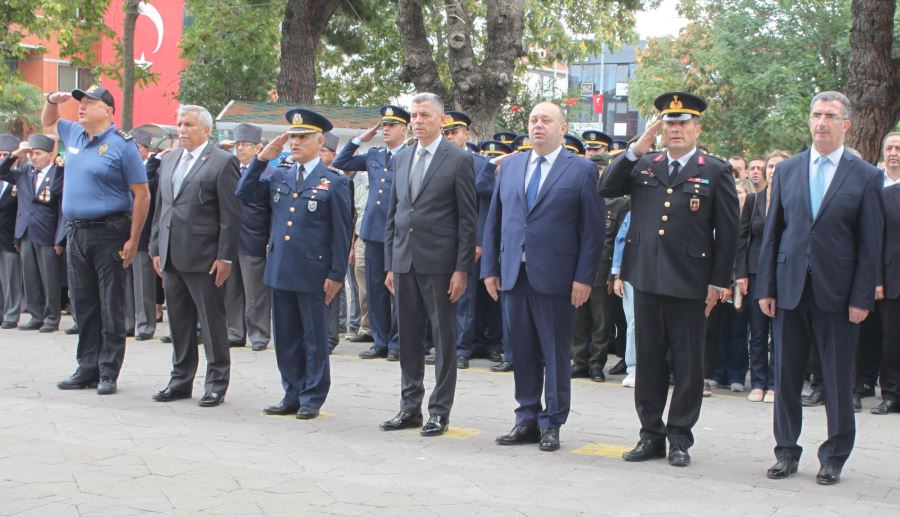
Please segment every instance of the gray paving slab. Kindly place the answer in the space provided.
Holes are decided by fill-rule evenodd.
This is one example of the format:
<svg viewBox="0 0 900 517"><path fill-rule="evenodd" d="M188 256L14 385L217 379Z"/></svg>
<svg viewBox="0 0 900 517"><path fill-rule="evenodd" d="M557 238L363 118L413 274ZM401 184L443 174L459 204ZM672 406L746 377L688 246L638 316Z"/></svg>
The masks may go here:
<svg viewBox="0 0 900 517"><path fill-rule="evenodd" d="M512 374L491 373L488 360L473 360L471 369L461 371L448 436L424 439L414 431L383 433L377 426L399 408L399 363L356 358L364 346L342 342L332 359L332 390L318 420L265 416L260 409L281 397L274 351L233 350L232 382L224 405L206 410L195 405L202 391L203 361L195 384L194 399L167 404L154 403L149 396L165 385L170 368L171 345L130 340L117 396L100 397L93 390L59 391L54 383L74 370L75 336L3 330L0 337L0 515L80 516L183 515L273 516L288 515L380 516L423 513L442 516L695 515L810 515L817 516L900 515L900 416L877 417L866 413L876 399L864 399L864 411L857 416L857 444L839 485L824 488L815 484L815 448L825 435L824 408L806 409L800 474L784 482L765 479L765 471L772 462L772 405L746 402L744 395L718 390L704 404L689 469L674 469L664 461L630 465L618 457L636 441L638 422L633 406L633 391L619 386L617 376L602 385L579 379L573 382L573 410L562 432L562 450L546 454L535 447L498 447L492 440L512 426L514 404ZM426 386L433 384L432 370L427 368Z"/></svg>

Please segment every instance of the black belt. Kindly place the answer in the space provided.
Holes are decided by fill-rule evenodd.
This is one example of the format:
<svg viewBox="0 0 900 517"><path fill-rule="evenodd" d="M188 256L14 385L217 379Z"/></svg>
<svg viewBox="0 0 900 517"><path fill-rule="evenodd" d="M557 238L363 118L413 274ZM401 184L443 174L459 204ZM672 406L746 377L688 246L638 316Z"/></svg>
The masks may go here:
<svg viewBox="0 0 900 517"><path fill-rule="evenodd" d="M125 212L121 212L108 215L104 217L93 219L75 219L70 222L77 228L85 228L103 226L110 222L116 221L130 217L130 214Z"/></svg>

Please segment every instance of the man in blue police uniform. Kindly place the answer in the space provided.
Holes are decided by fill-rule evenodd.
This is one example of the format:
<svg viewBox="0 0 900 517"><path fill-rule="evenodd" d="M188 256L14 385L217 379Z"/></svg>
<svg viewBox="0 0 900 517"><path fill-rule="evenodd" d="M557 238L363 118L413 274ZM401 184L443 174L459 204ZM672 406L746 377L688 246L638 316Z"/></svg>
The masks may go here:
<svg viewBox="0 0 900 517"><path fill-rule="evenodd" d="M666 457L665 442L670 444L668 459L671 466L686 467L691 463L688 451L694 442L691 430L699 418L703 392L703 346L707 315L725 295L723 289L731 285L739 226L739 206L730 164L697 150L697 142L701 129L699 117L706 108L706 102L691 94L677 92L660 95L654 102L663 119L649 125L639 140L609 166L601 179L598 193L607 198L631 194L631 221L625 247L621 278L634 286L637 358L638 369L635 390L635 405L641 423L640 440L635 448L622 456L627 462ZM661 126L667 152L649 152ZM667 424L663 419L669 385L670 371L675 379Z"/></svg>
<svg viewBox="0 0 900 517"><path fill-rule="evenodd" d="M266 247L269 239L271 214L267 203L252 203L241 201L241 228L238 258L238 263L233 265L232 274L226 283L226 314L228 322L230 345L241 346L248 338L254 351L266 350L271 337L271 293L264 281L266 261ZM234 128L233 135L235 143L234 150L240 164L240 173L243 177L253 159L263 148L262 128L249 124L240 124ZM268 177L272 170L268 168L262 172L262 177Z"/></svg>
<svg viewBox="0 0 900 517"><path fill-rule="evenodd" d="M7 329L16 328L19 322L22 296L22 276L20 256L16 247L15 230L18 202L18 190L15 184L0 180L0 295L2 299L0 306L0 314L2 321L0 328ZM19 148L20 140L12 135L8 134L0 134L0 161L4 160Z"/></svg>
<svg viewBox="0 0 900 517"><path fill-rule="evenodd" d="M394 178L394 168L393 157L404 148L410 116L407 111L397 106L388 105L381 107L382 121L346 144L333 162L334 167L348 171L367 171L369 185L368 200L363 217L359 237L366 243L365 260L365 269L370 328L375 342L370 349L359 354L362 359L385 357L392 361L399 360L399 342L397 332L397 319L393 298L385 286L384 241L387 211ZM361 144L371 140L380 127L385 147L372 147L363 155L353 156Z"/></svg>
<svg viewBox="0 0 900 517"><path fill-rule="evenodd" d="M332 123L315 111L300 108L287 111L286 117L291 127L265 147L249 165L238 186L237 195L243 202L268 203L271 212L272 229L264 282L272 288L276 356L285 395L280 402L263 410L268 415L284 415L295 413L298 419L311 419L317 417L330 389L330 374L328 340L328 306L340 289L345 278L352 228L350 187L348 179L327 169L317 155L324 142L323 132L332 130ZM289 139L293 165L289 168L277 168L267 177L261 176L268 161L276 158Z"/></svg>
<svg viewBox="0 0 900 517"><path fill-rule="evenodd" d="M484 196L476 190L478 198L478 217L476 221L475 260L471 269L468 273L468 286L456 305L457 333L457 368L468 369L470 358L477 354L488 356L499 353L500 338L490 343L485 342L484 327L476 327L476 320L484 325L485 321L477 316L486 312L489 308L478 305L478 272L480 268L481 245L487 212L482 210ZM467 149L471 119L467 114L456 111L446 111L442 132L444 138L462 148ZM473 166L476 178L482 175L493 177L496 166L486 158L478 154L473 154ZM489 207L491 191L487 196L487 207ZM492 305L498 303L490 300Z"/></svg>
<svg viewBox="0 0 900 517"><path fill-rule="evenodd" d="M570 408L571 380L569 374L570 345L574 328L575 312L589 297L601 250L603 201L595 192L597 177L595 165L563 148L567 124L561 106L542 101L534 107L529 117L529 139L533 147L531 151L518 153L504 160L491 204L484 233L481 276L492 298L497 299L502 289L512 345L515 353L515 397L518 404L514 427L509 433L495 438L499 445L538 443L541 450L554 451L560 448L560 427L566 422Z"/></svg>
<svg viewBox="0 0 900 517"><path fill-rule="evenodd" d="M117 390L117 380L125 353L125 271L136 255L150 200L145 169L138 151L131 138L115 128L112 119L115 107L113 96L102 86L88 91L58 92L48 95L42 114L42 124L57 134L66 147L67 155L64 178L56 178L63 186L62 212L67 222L67 259L74 285L70 285L79 335L77 351L78 368L73 375L57 384L60 389L81 389L97 386L97 394L114 394ZM79 101L78 123L61 120L57 104L70 100Z"/></svg>
<svg viewBox="0 0 900 517"><path fill-rule="evenodd" d="M585 149L585 157L588 158L596 154L604 154L608 152L609 147L612 142L612 138L600 131L596 130L589 130L582 133L582 137L584 141Z"/></svg>
<svg viewBox="0 0 900 517"><path fill-rule="evenodd" d="M18 242L22 262L27 310L31 315L31 321L18 327L21 331L38 329L42 332L53 332L59 328L64 268L60 254L64 248L57 246L61 191L53 190L54 178L63 172L54 162L56 144L50 137L39 134L32 134L27 143L23 144L0 165L0 180L15 184L21 194L18 209L15 237ZM12 170L12 164L27 153L31 164Z"/></svg>
<svg viewBox="0 0 900 517"><path fill-rule="evenodd" d="M480 308L475 315L477 329L482 329L482 338L490 345L500 342L502 351L498 358L492 351L491 360L501 359L498 364L492 365L489 369L494 372L513 372L513 350L509 339L508 324L503 308L504 296L501 292L498 300L493 300L482 282L478 282L478 291L476 305ZM493 137L506 139L507 143L497 140L484 141L479 144L480 153L493 164L492 168L482 168L476 175L475 188L478 199L478 233L476 243L476 252L479 257L483 251L483 233L501 162L511 155L512 149L509 144L515 139L515 133L496 133ZM480 276L480 263L475 273Z"/></svg>

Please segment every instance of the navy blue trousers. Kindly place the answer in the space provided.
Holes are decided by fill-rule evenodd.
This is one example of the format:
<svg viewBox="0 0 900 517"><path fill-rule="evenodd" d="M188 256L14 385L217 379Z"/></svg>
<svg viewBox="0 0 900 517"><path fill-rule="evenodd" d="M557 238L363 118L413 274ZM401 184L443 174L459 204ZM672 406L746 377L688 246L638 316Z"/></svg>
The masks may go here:
<svg viewBox="0 0 900 517"><path fill-rule="evenodd" d="M285 394L283 400L286 405L298 405L319 408L324 404L330 387L330 373L328 332L330 311L324 302L323 293L303 293L272 288L274 334L276 357Z"/></svg>

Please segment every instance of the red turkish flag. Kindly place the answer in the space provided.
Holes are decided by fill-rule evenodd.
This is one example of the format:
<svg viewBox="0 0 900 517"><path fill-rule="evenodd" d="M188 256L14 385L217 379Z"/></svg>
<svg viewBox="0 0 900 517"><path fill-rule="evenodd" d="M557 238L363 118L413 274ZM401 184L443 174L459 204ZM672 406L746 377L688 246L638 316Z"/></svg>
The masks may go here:
<svg viewBox="0 0 900 517"><path fill-rule="evenodd" d="M603 97L603 93L595 93L593 96L593 109L594 113L601 114L603 111L604 100Z"/></svg>

